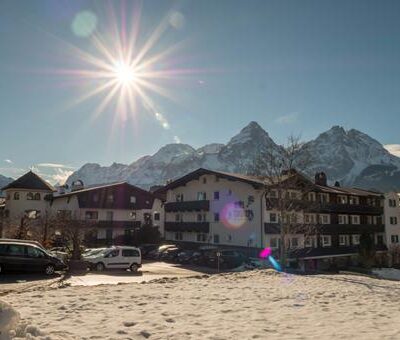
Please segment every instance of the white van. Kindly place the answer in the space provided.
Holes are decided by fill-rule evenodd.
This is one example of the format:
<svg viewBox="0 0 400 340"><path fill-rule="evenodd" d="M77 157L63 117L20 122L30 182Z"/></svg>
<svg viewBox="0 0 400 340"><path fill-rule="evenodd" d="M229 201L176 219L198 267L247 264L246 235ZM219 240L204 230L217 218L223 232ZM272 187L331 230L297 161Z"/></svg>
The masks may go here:
<svg viewBox="0 0 400 340"><path fill-rule="evenodd" d="M141 265L141 253L139 248L127 246L119 246L115 247L109 248L103 251L92 256L87 256L83 259L89 264L90 268L96 269L98 271L102 271L106 269L129 269L133 272L137 272Z"/></svg>

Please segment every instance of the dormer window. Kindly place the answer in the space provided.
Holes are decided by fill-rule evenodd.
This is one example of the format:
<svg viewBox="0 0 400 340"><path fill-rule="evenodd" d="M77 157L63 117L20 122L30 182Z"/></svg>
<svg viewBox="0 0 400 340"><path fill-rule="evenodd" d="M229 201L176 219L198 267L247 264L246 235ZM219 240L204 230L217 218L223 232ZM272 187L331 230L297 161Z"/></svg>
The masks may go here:
<svg viewBox="0 0 400 340"><path fill-rule="evenodd" d="M14 200L19 200L20 199L20 195L19 192L15 192L14 195Z"/></svg>
<svg viewBox="0 0 400 340"><path fill-rule="evenodd" d="M28 192L26 196L26 199L29 200L33 200L34 198L34 194L32 192Z"/></svg>

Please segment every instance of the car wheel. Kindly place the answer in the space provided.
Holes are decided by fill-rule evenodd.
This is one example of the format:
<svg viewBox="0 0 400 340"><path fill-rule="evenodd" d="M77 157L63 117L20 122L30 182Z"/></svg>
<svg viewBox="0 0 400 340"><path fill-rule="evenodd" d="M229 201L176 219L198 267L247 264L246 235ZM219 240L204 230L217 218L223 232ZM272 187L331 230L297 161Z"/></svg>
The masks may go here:
<svg viewBox="0 0 400 340"><path fill-rule="evenodd" d="M45 274L48 275L53 275L55 271L55 269L54 265L50 264L46 266L45 269Z"/></svg>
<svg viewBox="0 0 400 340"><path fill-rule="evenodd" d="M101 263L97 263L96 266L96 270L99 271L104 271L105 267L105 266L104 264L100 262Z"/></svg>
<svg viewBox="0 0 400 340"><path fill-rule="evenodd" d="M139 267L137 264L132 264L130 267L131 272L137 273L136 272L138 271Z"/></svg>

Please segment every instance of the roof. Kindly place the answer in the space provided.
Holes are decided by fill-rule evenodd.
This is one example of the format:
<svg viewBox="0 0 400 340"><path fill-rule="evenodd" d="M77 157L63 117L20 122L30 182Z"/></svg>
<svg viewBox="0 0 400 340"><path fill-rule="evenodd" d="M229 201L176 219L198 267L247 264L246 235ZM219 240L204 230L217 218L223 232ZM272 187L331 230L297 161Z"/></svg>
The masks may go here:
<svg viewBox="0 0 400 340"><path fill-rule="evenodd" d="M53 186L52 186L39 176L31 171L29 171L29 172L20 177L6 186L1 189L2 190L13 189L26 189L37 190L52 191L56 191Z"/></svg>
<svg viewBox="0 0 400 340"><path fill-rule="evenodd" d="M359 188L344 187L328 186L323 186L315 184L316 187L320 190L324 192L334 193L337 194L361 196L382 196L383 194L379 192L361 189Z"/></svg>
<svg viewBox="0 0 400 340"><path fill-rule="evenodd" d="M118 182L106 184L99 185L95 185L90 187L88 187L81 189L72 191L62 194L54 195L53 197L54 199L67 197L75 195L81 193L83 193L91 191L105 188L122 185L124 184L128 184L128 183L124 181L122 182ZM143 189L138 188L138 189L143 190Z"/></svg>
<svg viewBox="0 0 400 340"><path fill-rule="evenodd" d="M255 187L260 187L265 185L264 180L259 177L251 176L240 174L211 170L203 168L200 168L196 170L189 173L188 174L173 181L157 191L159 193L161 193L174 188L185 185L187 183L198 178L203 175L216 175L217 177L224 178L229 180L240 181L251 185Z"/></svg>

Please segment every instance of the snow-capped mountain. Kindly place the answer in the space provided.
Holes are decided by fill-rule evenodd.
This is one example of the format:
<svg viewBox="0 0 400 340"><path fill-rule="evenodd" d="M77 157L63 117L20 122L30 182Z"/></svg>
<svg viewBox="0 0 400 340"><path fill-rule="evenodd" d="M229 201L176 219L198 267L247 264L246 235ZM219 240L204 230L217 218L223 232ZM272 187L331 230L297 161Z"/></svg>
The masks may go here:
<svg viewBox="0 0 400 340"><path fill-rule="evenodd" d="M200 167L224 171L244 173L248 170L260 150L267 150L278 155L282 152L283 147L275 143L264 129L257 122L252 122L245 127L226 144L212 143L196 149L186 144L169 144L163 147L153 155L143 157L129 165L115 163L108 167L103 167L97 164L86 164L68 178L67 183L80 179L87 185L113 182L126 180L131 183L147 189L154 185L164 184L168 180L177 178ZM338 180L345 185L351 185L382 190L391 190L395 188L400 188L400 158L391 154L377 141L365 134L354 129L347 131L340 127L336 126L321 134L316 139L304 144L304 155L310 155L308 159L308 173L311 177L317 171L325 171L331 182Z"/></svg>
<svg viewBox="0 0 400 340"><path fill-rule="evenodd" d="M353 129L346 131L343 127L335 126L329 130L319 135L316 139L309 142L304 145L310 165L308 171L310 175L318 171L323 171L327 173L328 177L331 181L339 181L345 185L352 186L358 186L366 188L373 188L386 191L400 186L399 176L400 174L400 158L389 153L379 142L367 135L357 130Z"/></svg>

